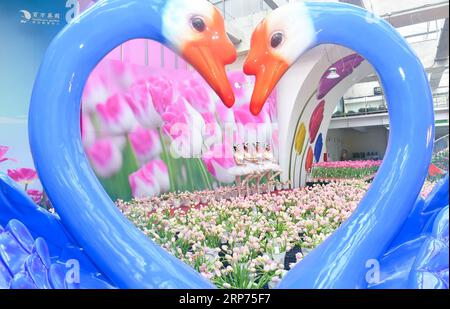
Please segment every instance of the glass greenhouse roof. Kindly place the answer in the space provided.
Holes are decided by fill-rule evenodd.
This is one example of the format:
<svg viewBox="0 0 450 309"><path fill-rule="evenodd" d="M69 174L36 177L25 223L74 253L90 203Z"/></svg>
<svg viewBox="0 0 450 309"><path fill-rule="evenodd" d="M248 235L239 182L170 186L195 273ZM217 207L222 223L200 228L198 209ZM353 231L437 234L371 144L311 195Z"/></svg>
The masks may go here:
<svg viewBox="0 0 450 309"><path fill-rule="evenodd" d="M438 72L442 77L439 84L439 88L446 88L448 92L448 40L441 40L441 35L448 36L448 0L398 0L394 1L390 0L341 0L339 1L361 6L390 21L412 46L421 60L425 68L428 70L430 79L432 74ZM225 16L228 23L233 24L234 20L258 13L267 13L276 8L290 2L304 1L301 0L208 0L218 7ZM322 0L320 1L339 2L338 0ZM446 15L440 7L446 7Z"/></svg>

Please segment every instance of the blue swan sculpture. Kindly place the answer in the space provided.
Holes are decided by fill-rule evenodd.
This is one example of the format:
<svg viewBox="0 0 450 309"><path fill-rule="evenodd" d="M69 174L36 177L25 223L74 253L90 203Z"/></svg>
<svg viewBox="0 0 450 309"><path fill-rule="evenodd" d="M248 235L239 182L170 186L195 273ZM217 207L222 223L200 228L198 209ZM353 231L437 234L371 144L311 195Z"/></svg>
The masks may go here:
<svg viewBox="0 0 450 309"><path fill-rule="evenodd" d="M148 38L166 44L184 56L204 77L227 105L233 105L233 96L226 80L224 65L233 61L236 56L223 28L223 21L213 7L205 1L160 0L106 0L98 3L60 33L49 48L37 78L31 103L29 125L30 141L35 164L45 189L59 216L40 210L13 181L0 174L0 288L213 288L212 284L147 238L122 216L100 185L89 165L82 148L79 123L81 94L88 75L105 54L124 41L135 38ZM335 43L350 47L367 58L377 69L382 79L389 104L391 121L391 137L387 157L369 192L353 216L335 233L286 276L280 288L331 288L448 287L448 176L425 201L418 197L431 156L434 122L431 95L423 68L406 43L389 25L363 10L352 6L334 3L292 4L273 13L255 32L246 71L258 76L251 110L257 114L265 96L288 68L304 51L318 44ZM367 260L379 260L380 278L374 281L367 280ZM380 42L392 54L386 59L373 43ZM300 33L306 35L307 41L290 42L289 38ZM79 267L80 278L73 278L72 267ZM289 50L282 56L276 49L284 46ZM42 124L54 130L42 130Z"/></svg>
<svg viewBox="0 0 450 309"><path fill-rule="evenodd" d="M202 0L189 1L179 0L162 1L158 0L105 0L97 3L61 31L48 48L34 86L29 115L30 143L35 164L44 188L63 223L64 228L88 257L114 285L120 288L213 288L211 284L191 268L166 252L162 248L151 241L122 215L103 189L93 172L83 151L80 134L80 101L84 85L89 75L96 65L106 54L125 41L137 38L151 39L164 44L183 56L206 80L226 105L231 106L234 102L234 95L226 76L225 65L236 61L236 51L225 31L224 21L218 10L209 2ZM3 194L9 195L8 189L13 187L5 185L7 189Z"/></svg>
<svg viewBox="0 0 450 309"><path fill-rule="evenodd" d="M391 25L362 8L340 3L293 3L275 10L258 25L252 36L251 49L244 65L244 73L257 76L251 103L252 114L258 114L275 86L289 68L305 52L321 44L336 44L352 49L372 64L381 79L389 109L390 125L390 137L385 159L370 189L352 216L331 236L288 273L280 284L280 288L366 288L372 280L366 276L371 273L371 265L379 266L379 260L389 249L417 202L420 206L419 194L426 177L432 154L434 135L434 116L432 96L426 74L420 61L411 48L401 36ZM441 259L444 285L448 286L448 263ZM448 189L445 201L441 207L448 206ZM447 245L441 249L448 254L448 237Z"/></svg>

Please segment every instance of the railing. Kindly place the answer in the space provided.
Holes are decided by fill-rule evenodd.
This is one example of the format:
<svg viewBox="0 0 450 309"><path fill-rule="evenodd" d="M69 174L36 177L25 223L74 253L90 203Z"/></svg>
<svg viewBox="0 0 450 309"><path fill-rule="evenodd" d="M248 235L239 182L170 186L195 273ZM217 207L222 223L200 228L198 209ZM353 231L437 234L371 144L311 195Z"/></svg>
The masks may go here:
<svg viewBox="0 0 450 309"><path fill-rule="evenodd" d="M383 95L378 96L370 96L353 98L344 100L345 112L337 111L333 114L333 118L353 117L358 116L370 115L377 114L384 114L388 112L388 111L385 99ZM433 99L434 107L436 109L449 109L449 94L447 93L445 94L436 94Z"/></svg>
<svg viewBox="0 0 450 309"><path fill-rule="evenodd" d="M437 109L442 109L449 108L449 94L447 93L445 94L436 94L433 99L434 103L434 107Z"/></svg>
<svg viewBox="0 0 450 309"><path fill-rule="evenodd" d="M366 115L379 114L387 113L387 105L386 107L384 96L380 95L378 96L371 96L361 97L349 99L344 100L344 108L345 112L338 111L333 114L333 118L350 117Z"/></svg>
<svg viewBox="0 0 450 309"><path fill-rule="evenodd" d="M434 146L433 155L435 155L440 152L446 149L449 149L449 135L447 135L445 136L440 138L434 142Z"/></svg>

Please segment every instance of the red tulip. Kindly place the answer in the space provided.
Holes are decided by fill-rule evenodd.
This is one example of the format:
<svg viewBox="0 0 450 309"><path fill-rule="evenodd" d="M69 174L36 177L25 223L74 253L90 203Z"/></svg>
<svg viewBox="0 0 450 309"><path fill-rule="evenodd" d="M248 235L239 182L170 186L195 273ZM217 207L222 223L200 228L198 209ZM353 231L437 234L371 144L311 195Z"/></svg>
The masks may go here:
<svg viewBox="0 0 450 309"><path fill-rule="evenodd" d="M428 172L431 177L434 177L439 175L444 174L444 171L439 168L433 164L431 164L429 168L429 172Z"/></svg>
<svg viewBox="0 0 450 309"><path fill-rule="evenodd" d="M312 114L309 126L310 136L310 143L314 143L315 140L319 131L321 125L324 118L325 101L323 99L316 108Z"/></svg>
<svg viewBox="0 0 450 309"><path fill-rule="evenodd" d="M27 193L37 205L38 204L42 201L43 196L43 192L42 191L30 189L31 190L27 190Z"/></svg>

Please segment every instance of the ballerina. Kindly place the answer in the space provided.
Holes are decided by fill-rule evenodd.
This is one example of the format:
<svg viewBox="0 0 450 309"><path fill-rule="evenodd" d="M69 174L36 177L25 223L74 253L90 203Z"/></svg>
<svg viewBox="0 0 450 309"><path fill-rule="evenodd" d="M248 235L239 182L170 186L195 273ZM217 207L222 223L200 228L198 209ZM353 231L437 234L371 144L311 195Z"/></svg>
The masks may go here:
<svg viewBox="0 0 450 309"><path fill-rule="evenodd" d="M280 176L281 172L281 170L280 166L276 163L276 159L273 153L272 148L270 144L265 144L263 156L264 163L264 167L266 171L265 175L267 180L267 188L269 188L271 183L273 183L276 178L276 177Z"/></svg>
<svg viewBox="0 0 450 309"><path fill-rule="evenodd" d="M246 177L243 182L241 178L243 176L247 176L251 174L251 170L247 165L245 162L245 154L241 147L240 146L242 145L237 145L233 146L234 151L233 156L236 166L232 167L228 171L230 174L235 176L236 181L236 185L239 198L241 195L241 188L247 184L247 177Z"/></svg>
<svg viewBox="0 0 450 309"><path fill-rule="evenodd" d="M252 145L254 145L254 152L253 157L255 162L256 168L256 184L257 192L259 195L260 191L260 184L262 180L267 174L269 170L264 161L264 152L262 148L261 147L259 142L256 142Z"/></svg>
<svg viewBox="0 0 450 309"><path fill-rule="evenodd" d="M243 143L244 156L244 160L249 170L249 171L248 175L245 180L246 181L247 195L249 195L250 187L249 189L249 184L253 179L257 179L260 175L260 169L257 164L258 161L256 156L255 156L254 152L250 151L250 148L248 143Z"/></svg>

